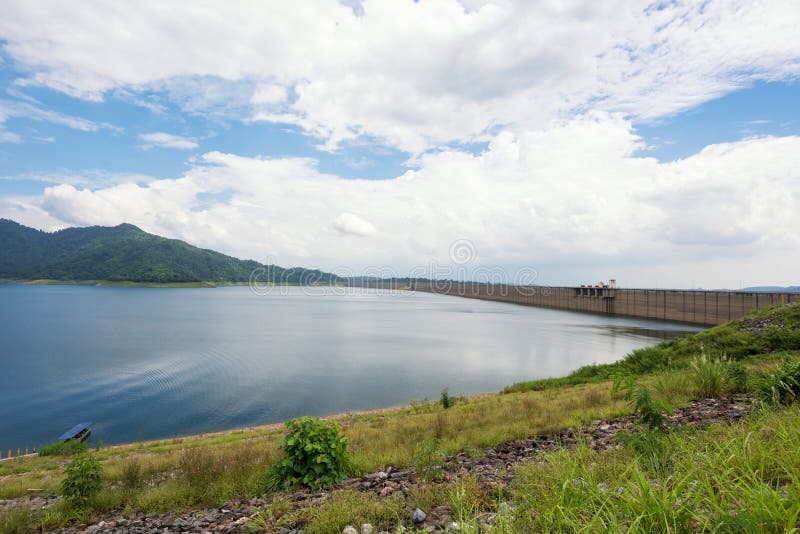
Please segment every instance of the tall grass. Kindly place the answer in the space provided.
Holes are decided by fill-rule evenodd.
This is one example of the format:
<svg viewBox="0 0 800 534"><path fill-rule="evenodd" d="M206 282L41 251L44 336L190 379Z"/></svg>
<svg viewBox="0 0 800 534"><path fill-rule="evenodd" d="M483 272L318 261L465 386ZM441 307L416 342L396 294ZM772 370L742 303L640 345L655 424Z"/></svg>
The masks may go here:
<svg viewBox="0 0 800 534"><path fill-rule="evenodd" d="M748 422L732 426L718 425L706 432L684 433L665 441L666 452L672 459L671 467L656 474L633 447L599 453L586 447L547 455L543 461L520 468L513 492L517 501L515 527L521 531L642 532L677 532L700 531L731 532L766 532L789 531L797 527L800 510L800 458L797 454L797 445L800 441L800 413L794 408L780 412L764 414Z"/></svg>

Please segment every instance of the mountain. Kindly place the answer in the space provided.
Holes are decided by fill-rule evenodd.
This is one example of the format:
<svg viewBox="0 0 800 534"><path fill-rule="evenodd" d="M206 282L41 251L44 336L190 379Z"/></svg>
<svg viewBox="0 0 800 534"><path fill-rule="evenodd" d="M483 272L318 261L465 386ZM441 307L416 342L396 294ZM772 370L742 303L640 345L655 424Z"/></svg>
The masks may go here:
<svg viewBox="0 0 800 534"><path fill-rule="evenodd" d="M316 270L297 268L287 269L273 265L267 266L252 260L242 260L210 250L197 248L183 241L170 239L147 233L132 224L123 224L113 227L96 226L81 228L69 228L50 233L27 227L7 219L0 219L0 278L9 279L97 280L147 282L247 282L254 270L261 269L258 282L303 283L327 283L338 279L333 275Z"/></svg>
<svg viewBox="0 0 800 534"><path fill-rule="evenodd" d="M756 286L744 288L738 291L761 292L784 293L800 293L800 286Z"/></svg>

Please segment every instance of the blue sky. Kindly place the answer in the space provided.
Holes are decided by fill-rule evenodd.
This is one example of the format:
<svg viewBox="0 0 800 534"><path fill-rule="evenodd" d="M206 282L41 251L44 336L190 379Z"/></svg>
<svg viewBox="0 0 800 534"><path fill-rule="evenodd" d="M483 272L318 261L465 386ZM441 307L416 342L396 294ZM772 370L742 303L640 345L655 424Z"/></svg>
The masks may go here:
<svg viewBox="0 0 800 534"><path fill-rule="evenodd" d="M235 2L195 10L190 2L166 12L154 0L123 6L110 2L38 9L25 1L10 0L0 21L0 215L46 230L76 225L134 223L150 231L243 257L330 269L393 268L401 275L421 266L454 264L453 243L472 243L471 268L534 272L541 283L574 283L614 276L630 285L667 286L795 283L800 239L797 234L800 192L800 49L796 35L800 14L791 0L672 2L651 9L649 2L577 2L569 11L544 3L478 0L313 0L313 8L300 11L280 2Z"/></svg>
<svg viewBox="0 0 800 534"><path fill-rule="evenodd" d="M0 181L0 195L19 194L39 194L52 183L36 179L39 175L78 174L87 170L162 178L178 177L198 154L211 151L229 152L252 157L307 157L319 161L318 170L345 178L388 179L397 177L413 166L412 154L383 145L373 140L342 147L334 152L318 149L319 140L290 125L276 124L248 124L234 118L209 118L199 114L186 113L157 94L142 95L159 103L160 110L149 109L113 95L102 102L86 102L46 88L18 88L13 82L23 76L5 61L1 78L8 102L24 101L24 97L35 99L43 108L109 125L116 128L88 132L25 117L12 118L7 121L6 130L23 136L26 142L0 144L0 161L5 179ZM633 123L636 132L648 146L638 153L666 162L691 156L711 144L733 142L749 137L799 135L800 131L800 83L792 82L757 83L671 116ZM167 132L197 140L197 148L185 150L155 147L146 149L139 135L154 131ZM476 154L485 149L484 143L462 145L465 150Z"/></svg>

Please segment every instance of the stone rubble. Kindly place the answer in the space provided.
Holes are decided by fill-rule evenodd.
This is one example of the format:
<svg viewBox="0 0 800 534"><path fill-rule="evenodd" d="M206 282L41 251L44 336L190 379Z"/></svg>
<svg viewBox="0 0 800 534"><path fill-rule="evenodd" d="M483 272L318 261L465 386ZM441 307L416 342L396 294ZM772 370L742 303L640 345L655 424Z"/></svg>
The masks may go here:
<svg viewBox="0 0 800 534"><path fill-rule="evenodd" d="M594 421L586 428L571 429L518 441L507 442L472 456L463 452L446 458L443 467L444 483L454 480L464 473L470 473L478 477L490 488L510 483L514 475L513 467L535 460L539 454L584 443L599 451L618 446L614 438L617 434L631 429L634 424L634 416L625 416L608 420ZM269 498L236 499L217 508L180 514L134 514L129 517L110 514L94 525L80 525L56 531L65 534L89 533L104 534L162 534L175 532L214 533L248 532L248 522L271 504ZM359 477L346 480L327 490L300 490L288 495L292 509L297 510L322 504L330 497L333 490L344 489L372 492L381 497L397 494L406 495L420 483L414 468L399 469L389 466L382 470ZM752 411L752 398L745 395L735 395L729 397L695 401L667 416L668 425L675 427L737 420ZM448 505L443 505L426 512L419 509L409 512L409 525L429 531L456 531ZM302 534L302 524L293 529L276 527L274 534ZM365 524L360 527L361 534L371 534L374 526ZM345 530L346 534L359 534L358 530L353 525ZM392 532L406 531L392 528Z"/></svg>

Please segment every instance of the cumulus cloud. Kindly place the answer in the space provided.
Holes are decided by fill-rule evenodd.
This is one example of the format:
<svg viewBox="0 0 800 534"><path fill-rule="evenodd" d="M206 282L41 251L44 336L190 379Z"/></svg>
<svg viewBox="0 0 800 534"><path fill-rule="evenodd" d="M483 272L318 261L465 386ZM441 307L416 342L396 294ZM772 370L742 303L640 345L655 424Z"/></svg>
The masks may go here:
<svg viewBox="0 0 800 534"><path fill-rule="evenodd" d="M468 267L500 265L513 271L516 265L537 268L540 283L573 283L605 276L627 277L625 285L688 286L692 283L738 286L741 279L793 280L800 242L796 230L800 225L800 137L758 138L711 146L690 157L666 164L636 154L641 144L629 121L618 115L595 112L557 123L545 129L501 132L493 137L485 151L477 155L454 149L422 155L418 168L389 180L348 180L320 172L313 160L302 158L252 158L217 152L206 153L194 167L179 177L142 184L127 183L87 190L66 184L48 188L41 197L26 199L33 221L43 213L63 224L116 224L129 221L151 231L236 255L291 265L309 265L331 270L347 267L359 272L371 266L393 267L402 275L419 266L452 264L449 245L458 239L469 239L476 257ZM219 195L215 203L201 202L200 195Z"/></svg>
<svg viewBox="0 0 800 534"><path fill-rule="evenodd" d="M0 29L4 52L30 74L17 83L46 86L88 100L102 100L107 91L137 89L162 90L186 110L293 124L322 139L322 146L332 150L343 143L364 137L416 154L450 142L488 141L500 125L534 129L590 108L623 112L640 121L671 115L751 83L796 78L800 72L800 48L796 47L800 12L792 0L711 0L707 2L592 1L552 2L459 0L366 0L362 2L309 1L306 10L280 2L194 2L179 10L163 10L158 1L143 1L123 8L111 1L76 5L50 1L46 8L21 0L6 1Z"/></svg>
<svg viewBox="0 0 800 534"><path fill-rule="evenodd" d="M140 148L149 149L155 147L185 150L194 149L199 146L195 139L188 137L180 136L162 132L154 132L152 133L146 133L139 136L141 140L145 142Z"/></svg>
<svg viewBox="0 0 800 534"><path fill-rule="evenodd" d="M355 214L345 212L341 214L332 221L332 227L336 230L343 234L366 237L376 235L376 230L373 224Z"/></svg>

